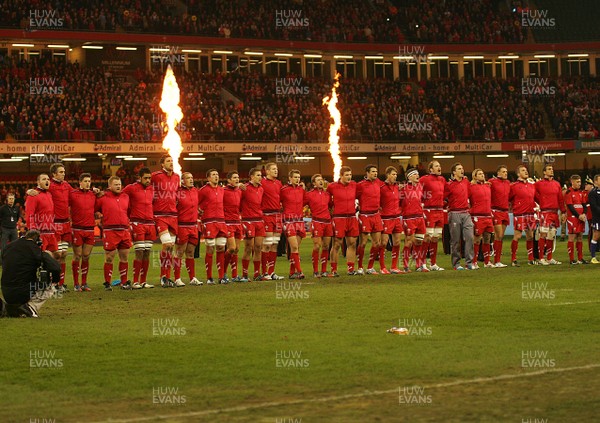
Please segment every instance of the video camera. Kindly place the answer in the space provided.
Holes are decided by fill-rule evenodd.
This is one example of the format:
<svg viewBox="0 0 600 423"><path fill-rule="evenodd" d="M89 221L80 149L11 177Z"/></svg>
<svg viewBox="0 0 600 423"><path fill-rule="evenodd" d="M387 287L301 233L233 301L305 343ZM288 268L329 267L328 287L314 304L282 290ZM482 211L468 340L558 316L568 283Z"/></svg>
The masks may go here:
<svg viewBox="0 0 600 423"><path fill-rule="evenodd" d="M45 268L43 263L38 267L37 272L37 283L39 287L48 286L51 284L51 280L50 273Z"/></svg>

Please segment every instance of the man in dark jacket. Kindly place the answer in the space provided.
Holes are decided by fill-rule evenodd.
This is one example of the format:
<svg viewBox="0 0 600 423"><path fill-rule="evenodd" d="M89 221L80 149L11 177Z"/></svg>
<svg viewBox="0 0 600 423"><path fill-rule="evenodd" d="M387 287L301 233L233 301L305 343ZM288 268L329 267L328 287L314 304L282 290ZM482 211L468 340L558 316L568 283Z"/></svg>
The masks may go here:
<svg viewBox="0 0 600 423"><path fill-rule="evenodd" d="M588 203L590 207L592 215L592 219L589 227L592 229L592 238L590 246L591 258L591 264L600 264L600 261L596 259L597 245L600 238L600 174L596 174L593 179L594 187L588 192Z"/></svg>
<svg viewBox="0 0 600 423"><path fill-rule="evenodd" d="M17 228L17 224L19 216L19 208L15 204L15 196L12 192L7 195L6 203L0 207L0 229L2 233L0 243L0 250L4 251L7 244L14 241L18 238Z"/></svg>
<svg viewBox="0 0 600 423"><path fill-rule="evenodd" d="M36 230L29 230L25 236L7 245L6 249L2 251L2 259L3 267L1 281L1 288L4 299L0 304L0 317L38 317L38 312L41 307L55 292L54 284L58 283L60 276L60 264L49 254L42 251L40 244L40 232ZM48 278L38 278L38 270L40 266L47 271Z"/></svg>

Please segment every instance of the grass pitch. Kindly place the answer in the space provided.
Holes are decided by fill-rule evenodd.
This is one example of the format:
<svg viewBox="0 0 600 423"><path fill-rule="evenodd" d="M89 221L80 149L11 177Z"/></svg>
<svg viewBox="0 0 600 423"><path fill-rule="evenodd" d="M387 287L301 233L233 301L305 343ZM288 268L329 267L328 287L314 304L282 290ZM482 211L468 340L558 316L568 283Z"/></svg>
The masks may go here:
<svg viewBox="0 0 600 423"><path fill-rule="evenodd" d="M261 422L514 421L594 421L600 406L600 375L599 266L542 266L457 272L451 270L421 274L314 279L163 289L106 292L101 288L103 254L94 254L91 265L91 293L69 293L48 302L39 319L1 319L2 351L0 374L1 422L76 422L117 421L220 422L243 421ZM310 240L306 240L302 250L303 269L311 275ZM408 327L407 337L385 333L392 326ZM559 243L554 257L566 263L566 243ZM288 262L279 257L277 271L287 275ZM450 256L441 256L440 265L450 269ZM151 266L151 281L158 280L158 267ZM204 277L203 260L197 260L198 275ZM524 241L518 258L525 264ZM67 283L73 287L68 269Z"/></svg>

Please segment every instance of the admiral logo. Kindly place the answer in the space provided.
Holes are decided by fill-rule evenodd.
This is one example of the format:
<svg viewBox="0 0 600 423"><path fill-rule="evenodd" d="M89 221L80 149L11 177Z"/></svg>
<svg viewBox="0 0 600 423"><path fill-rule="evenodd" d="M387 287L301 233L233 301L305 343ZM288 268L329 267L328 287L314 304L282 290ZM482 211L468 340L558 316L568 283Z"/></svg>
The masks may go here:
<svg viewBox="0 0 600 423"><path fill-rule="evenodd" d="M106 152L104 153L120 152L122 151L122 147L121 145L113 144L94 144L94 151L97 152Z"/></svg>
<svg viewBox="0 0 600 423"><path fill-rule="evenodd" d="M376 144L374 145L374 149L375 151L388 152L396 152L397 150L397 146L392 144Z"/></svg>
<svg viewBox="0 0 600 423"><path fill-rule="evenodd" d="M267 146L264 144L243 144L242 149L245 152L267 152Z"/></svg>

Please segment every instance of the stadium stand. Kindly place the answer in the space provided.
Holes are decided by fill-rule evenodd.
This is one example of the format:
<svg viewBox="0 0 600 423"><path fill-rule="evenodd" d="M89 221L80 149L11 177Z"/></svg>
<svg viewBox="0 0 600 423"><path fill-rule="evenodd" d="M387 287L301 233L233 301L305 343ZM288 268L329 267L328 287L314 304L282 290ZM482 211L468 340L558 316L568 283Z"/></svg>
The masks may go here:
<svg viewBox="0 0 600 423"><path fill-rule="evenodd" d="M519 43L524 41L524 34L519 21L504 2L492 0L449 0L445 2L411 0L407 2L380 0L365 1L353 0L342 2L315 0L291 3L280 0L261 1L259 5L246 0L219 0L201 1L197 0L161 2L157 0L145 1L133 0L97 2L93 0L76 1L15 1L3 0L0 4L4 12L0 18L0 27L34 30L41 26L36 24L35 19L41 20L44 16L35 14L39 11L51 9L53 18L61 19L61 29L91 31L145 33L184 34L228 38L248 38L356 43L402 43L407 37L414 42L475 43Z"/></svg>
<svg viewBox="0 0 600 423"><path fill-rule="evenodd" d="M565 78L551 82L559 87L557 100L521 95L519 79L500 80L488 78L478 78L465 80L439 79L418 82L381 79L345 79L340 89L340 104L343 115L342 140L363 141L383 141L419 139L433 141L546 139L544 122L550 117L555 137L576 138L579 131L598 131L598 83L588 78ZM28 141L41 140L141 141L154 142L161 140L159 100L162 76L159 72L137 71L136 82L121 82L100 69L44 59L14 62L8 59L0 67L0 138ZM186 121L182 131L184 140L201 139L228 140L277 140L309 142L323 139L329 126L329 115L322 105L322 98L330 91L330 81L323 78L302 78L307 95L281 95L276 88L281 79L256 73L203 74L191 72L180 72L179 81L184 97L182 102ZM61 95L31 95L31 78L46 78L64 89ZM400 123L401 115L419 115L429 127L425 132L407 130ZM225 101L222 94L227 89L238 101Z"/></svg>
<svg viewBox="0 0 600 423"><path fill-rule="evenodd" d="M399 20L401 28L406 28L405 33L410 40L416 42L461 43L522 43L525 39L520 22L508 8L505 2L489 0L449 0L442 2L434 0L428 0L422 1L412 0L408 2L395 2L403 5L399 8L401 18Z"/></svg>
<svg viewBox="0 0 600 423"><path fill-rule="evenodd" d="M597 11L597 2L593 0L583 0L575 2L567 2L560 0L535 0L536 8L530 8L538 11L534 15L540 17L540 21L533 21L531 28L534 38L538 42L592 41L600 39L600 29L597 24L598 20L598 14L591 11ZM545 21L544 19L553 19L553 21ZM527 2L528 6L534 2Z"/></svg>

